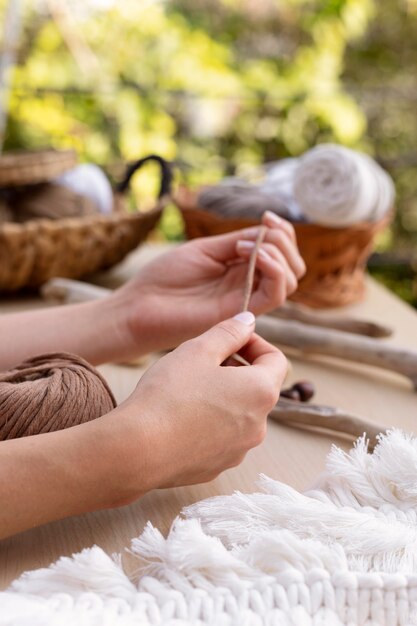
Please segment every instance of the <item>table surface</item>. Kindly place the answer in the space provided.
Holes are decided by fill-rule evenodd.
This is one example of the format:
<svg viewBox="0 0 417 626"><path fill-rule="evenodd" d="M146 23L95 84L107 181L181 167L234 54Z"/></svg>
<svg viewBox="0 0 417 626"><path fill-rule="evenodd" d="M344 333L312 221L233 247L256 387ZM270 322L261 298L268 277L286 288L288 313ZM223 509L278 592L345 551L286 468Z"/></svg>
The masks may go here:
<svg viewBox="0 0 417 626"><path fill-rule="evenodd" d="M213 495L229 494L236 490L250 492L256 490L257 475L263 473L301 490L308 488L318 473L324 469L326 456L333 442L348 450L351 444L333 435L307 432L277 424L271 421L263 444L250 452L240 466L225 472L215 480L207 484L151 492L135 503L125 507L73 517L25 532L0 542L0 589L4 588L23 571L47 566L62 555L70 555L94 544L101 546L107 553L122 552L129 546L131 538L138 536L148 520L166 533L175 517L184 506ZM292 367L289 376L289 382L306 378L314 380L317 390L315 401L343 408L384 426L394 425L413 431L416 414L416 398L407 379L378 369L317 356L300 357L289 354ZM337 315L348 314L388 324L395 330L393 337L382 341L417 349L417 317L415 311L378 284L369 279L366 299L362 303L337 310ZM113 288L132 275L139 266L163 250L163 245L147 245L143 246L110 272L94 277L94 282ZM124 399L135 386L139 378L154 357L150 357L145 363L136 366L106 365L100 368L110 384L118 401ZM3 298L0 302L0 312L48 306L38 298L15 298ZM132 566L126 554L123 558L128 570Z"/></svg>

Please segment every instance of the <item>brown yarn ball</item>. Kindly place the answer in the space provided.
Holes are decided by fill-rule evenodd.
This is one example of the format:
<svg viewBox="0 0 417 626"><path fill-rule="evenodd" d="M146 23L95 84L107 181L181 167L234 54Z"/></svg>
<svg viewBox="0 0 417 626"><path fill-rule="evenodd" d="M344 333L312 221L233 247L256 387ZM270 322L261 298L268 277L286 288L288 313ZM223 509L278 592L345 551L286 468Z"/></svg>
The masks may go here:
<svg viewBox="0 0 417 626"><path fill-rule="evenodd" d="M29 359L11 370L0 373L0 440L10 439L60 430L95 419L111 411L116 405L115 399L106 381L97 370L82 358L68 353L50 353Z"/></svg>

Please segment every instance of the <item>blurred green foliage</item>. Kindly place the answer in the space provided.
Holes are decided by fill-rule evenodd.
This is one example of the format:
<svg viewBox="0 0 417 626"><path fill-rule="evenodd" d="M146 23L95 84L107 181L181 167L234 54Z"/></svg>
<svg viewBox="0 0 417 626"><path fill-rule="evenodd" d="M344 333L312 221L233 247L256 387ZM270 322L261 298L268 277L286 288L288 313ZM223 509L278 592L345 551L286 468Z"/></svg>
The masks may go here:
<svg viewBox="0 0 417 626"><path fill-rule="evenodd" d="M183 177L190 185L215 181L227 174L244 172L260 163L303 152L320 142L334 141L369 152L393 174L398 190L397 217L390 233L379 241L380 250L394 250L410 256L417 227L417 117L414 110L417 97L417 37L417 0L225 0L126 0L122 3L74 0L47 2L27 0L24 6L24 30L19 46L18 66L14 72L5 149L41 147L47 145L76 148L82 159L97 162L118 178L123 163L153 151L178 162ZM156 169L152 177L140 173L135 179L135 190L142 203L156 190ZM173 210L164 217L163 228L170 237L178 237L182 226ZM0 0L0 14L4 14L7 0ZM407 297L413 299L409 279Z"/></svg>

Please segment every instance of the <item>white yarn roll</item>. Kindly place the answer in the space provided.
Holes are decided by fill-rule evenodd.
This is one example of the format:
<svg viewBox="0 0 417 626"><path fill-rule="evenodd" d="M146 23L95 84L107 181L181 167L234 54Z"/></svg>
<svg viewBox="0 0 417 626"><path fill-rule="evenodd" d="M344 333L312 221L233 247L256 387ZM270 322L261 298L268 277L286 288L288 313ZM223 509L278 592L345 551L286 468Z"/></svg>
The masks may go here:
<svg viewBox="0 0 417 626"><path fill-rule="evenodd" d="M294 198L293 187L295 173L298 167L298 158L286 158L274 163L267 171L265 179L260 185L262 192L280 199L283 205L287 207L287 213L281 215L288 218L292 221L299 221L304 219L300 208Z"/></svg>
<svg viewBox="0 0 417 626"><path fill-rule="evenodd" d="M323 144L309 151L302 156L295 172L293 185L294 197L302 213L308 221L323 225L341 227L364 221L378 221L393 205L395 192L391 178L375 161L366 155L341 146L330 144Z"/></svg>
<svg viewBox="0 0 417 626"><path fill-rule="evenodd" d="M70 189L75 193L82 195L90 199L97 207L100 213L107 214L111 213L113 205L113 195L111 186L109 181L101 168L94 164L81 164L58 177L55 182Z"/></svg>

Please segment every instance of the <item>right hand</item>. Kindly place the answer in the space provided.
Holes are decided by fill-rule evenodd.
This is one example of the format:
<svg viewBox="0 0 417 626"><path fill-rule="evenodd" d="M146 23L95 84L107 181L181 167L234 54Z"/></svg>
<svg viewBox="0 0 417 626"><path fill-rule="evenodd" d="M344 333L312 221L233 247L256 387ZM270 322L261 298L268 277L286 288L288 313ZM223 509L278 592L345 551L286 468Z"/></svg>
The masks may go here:
<svg viewBox="0 0 417 626"><path fill-rule="evenodd" d="M136 277L114 292L108 301L112 317L122 339L116 346L123 358L176 346L212 327L235 313L241 306L243 297L242 288L247 277L248 265L259 231L259 226L248 228L212 237L205 237L186 242L149 263L140 270ZM298 249L294 228L289 222L268 211L262 216L262 223L266 228L265 236L255 260L256 277L249 307L257 316L282 305L288 296L296 290L298 281L307 269ZM100 302L99 320L103 314L103 304Z"/></svg>
<svg viewBox="0 0 417 626"><path fill-rule="evenodd" d="M142 456L141 471L145 466L150 488L163 488L205 482L214 479L221 471L240 464L248 450L260 444L265 437L267 416L277 401L287 368L286 359L281 352L254 333L255 321L252 314L246 313L247 324L234 317L218 324L203 334L184 343L175 350L162 358L142 377L135 391L120 408L137 427L136 454ZM238 352L252 365L248 366L222 365L234 352Z"/></svg>

